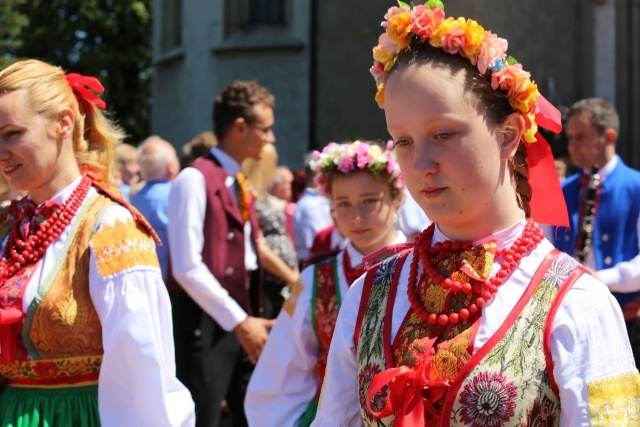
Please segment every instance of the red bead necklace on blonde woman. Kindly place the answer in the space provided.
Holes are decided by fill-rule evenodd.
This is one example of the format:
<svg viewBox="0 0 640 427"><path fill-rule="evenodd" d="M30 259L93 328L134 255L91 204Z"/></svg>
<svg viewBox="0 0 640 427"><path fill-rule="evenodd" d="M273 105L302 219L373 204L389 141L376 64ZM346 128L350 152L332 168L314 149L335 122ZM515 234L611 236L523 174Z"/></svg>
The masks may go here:
<svg viewBox="0 0 640 427"><path fill-rule="evenodd" d="M63 204L56 206L46 202L38 207L30 200L26 198L13 202L9 209L9 214L13 222L3 254L0 260L0 287L7 279L26 267L35 263L42 258L47 248L60 236L76 213L84 200L91 186L92 182L90 178L83 176L79 184ZM32 224L22 224L24 219L40 215L44 216L44 221ZM28 231L33 227L38 229Z"/></svg>
<svg viewBox="0 0 640 427"><path fill-rule="evenodd" d="M461 282L453 280L440 274L432 263L432 259L441 252L449 252L453 254L462 251L471 249L473 246L471 242L446 241L437 243L431 248L432 240L435 228L435 223L421 233L415 240L414 249L418 256L414 256L411 262L407 292L412 309L422 320L432 325L438 324L442 326L449 324L455 325L461 320L465 320L488 302L498 290L507 276L517 268L523 257L527 252L534 249L544 237L544 233L532 220L528 220L520 237L518 237L510 247L495 250L495 258L503 258L500 269L494 276L482 281L478 280L472 282ZM477 294L475 302L457 312L443 313L430 313L421 302L418 296L418 271L419 263L423 265L424 273L438 285L452 293Z"/></svg>

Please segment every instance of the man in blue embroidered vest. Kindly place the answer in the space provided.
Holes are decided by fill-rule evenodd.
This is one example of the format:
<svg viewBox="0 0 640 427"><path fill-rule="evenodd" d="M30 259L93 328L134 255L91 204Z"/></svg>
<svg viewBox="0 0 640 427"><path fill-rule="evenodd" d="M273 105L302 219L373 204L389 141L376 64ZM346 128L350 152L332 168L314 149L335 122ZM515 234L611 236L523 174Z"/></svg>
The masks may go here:
<svg viewBox="0 0 640 427"><path fill-rule="evenodd" d="M640 321L637 310L632 310L640 296L640 258L639 239L640 217L640 172L628 167L614 151L619 129L619 117L614 107L601 98L587 98L574 103L568 113L566 132L569 144L568 148L573 164L584 170L568 178L563 183L563 190L570 218L570 228L557 228L554 234L556 247L572 255L581 252L585 255L584 265L592 270L592 274L607 284L623 309L636 364L640 367ZM591 194L595 208L591 212L589 202L585 202L589 181L594 184L594 180L589 180L589 173L597 169L599 184ZM588 219L592 215L592 222Z"/></svg>

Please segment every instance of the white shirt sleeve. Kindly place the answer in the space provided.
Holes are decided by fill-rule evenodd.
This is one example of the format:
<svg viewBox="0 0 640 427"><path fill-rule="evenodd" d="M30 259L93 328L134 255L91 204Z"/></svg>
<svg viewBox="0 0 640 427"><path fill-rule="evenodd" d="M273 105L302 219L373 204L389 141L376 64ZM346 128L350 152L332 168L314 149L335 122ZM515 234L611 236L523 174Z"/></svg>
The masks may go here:
<svg viewBox="0 0 640 427"><path fill-rule="evenodd" d="M99 274L93 250L91 251L89 284L91 298L101 322L104 352L98 387L98 399L101 424L107 426L125 425L148 426L195 426L194 404L189 391L175 377L175 362L171 312L169 297L158 268L144 267L122 273L103 279ZM132 221L130 213L120 206L112 206L105 213L101 224L118 218Z"/></svg>
<svg viewBox="0 0 640 427"><path fill-rule="evenodd" d="M266 427L295 426L315 396L321 380L315 370L318 359L319 345L311 319L311 300L315 268L311 266L302 271L300 281L303 286L296 303L292 317L285 309L281 310L274 327L271 332L251 378L245 400L245 411L249 425Z"/></svg>
<svg viewBox="0 0 640 427"><path fill-rule="evenodd" d="M629 261L619 263L611 268L605 269L598 271L601 280L608 286L611 291L628 293L640 291L640 247L637 255ZM640 217L639 216L636 228L639 246L640 246Z"/></svg>
<svg viewBox="0 0 640 427"><path fill-rule="evenodd" d="M353 337L357 315L364 284L364 275L354 282L344 298L339 314L330 348L327 368L323 385L317 415L311 427L357 427L363 425L359 410L359 396L358 391L356 349Z"/></svg>
<svg viewBox="0 0 640 427"><path fill-rule="evenodd" d="M204 243L203 231L206 208L206 190L204 177L198 169L187 167L174 179L170 195L167 214L169 219L168 228L169 245L173 275L190 297L208 314L227 331L231 331L247 317L246 313L221 285L204 263L201 256Z"/></svg>
<svg viewBox="0 0 640 427"><path fill-rule="evenodd" d="M550 344L554 364L553 373L559 389L562 406L561 426L590 426L589 415L587 385L589 381L608 376L625 373L636 369L623 318L619 305L605 286L590 276L585 275L578 280L564 298L554 320Z"/></svg>

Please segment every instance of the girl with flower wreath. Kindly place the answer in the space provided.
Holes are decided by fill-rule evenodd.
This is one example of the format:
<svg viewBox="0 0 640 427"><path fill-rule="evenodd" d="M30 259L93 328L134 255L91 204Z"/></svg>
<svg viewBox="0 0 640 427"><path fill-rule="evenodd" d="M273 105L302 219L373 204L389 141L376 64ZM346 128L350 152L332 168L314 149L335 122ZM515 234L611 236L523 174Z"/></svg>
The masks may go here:
<svg viewBox="0 0 640 427"><path fill-rule="evenodd" d="M388 245L404 243L407 238L396 229L395 218L402 201L402 180L389 143L386 148L371 142L357 141L343 144L331 143L320 152L315 152L310 163L322 193L330 199L335 223L348 242L343 249L303 269L298 287L293 288L272 330L251 378L245 402L245 409L249 425L272 426L308 426L314 418L321 384L325 373L326 359L340 305L351 284L364 273L362 259Z"/></svg>
<svg viewBox="0 0 640 427"><path fill-rule="evenodd" d="M589 276L572 258L555 250L534 222L560 224L567 222L550 148L536 130L539 125L559 133L560 113L539 94L535 84L516 61L506 55L507 41L485 30L474 20L446 18L441 1L434 0L414 7L401 2L389 10L382 25L385 30L373 52L375 62L372 71L379 89L375 99L385 111L387 127L395 142L397 159L411 195L435 223L418 236L413 247L373 266L353 286L343 302L333 338L315 426L562 426L640 426L640 378L634 362L619 306L604 284Z"/></svg>
<svg viewBox="0 0 640 427"><path fill-rule="evenodd" d="M4 389L0 394L0 427L143 426L194 426L194 405L188 390L176 379L170 303L161 275L154 245L155 233L141 215L123 201L119 192L108 185L114 146L122 140L124 132L100 111L107 104L97 95L105 90L97 79L74 73L66 74L59 68L37 60L27 60L13 64L0 72L0 166L2 174L12 189L26 191L28 195L0 211L0 380Z"/></svg>

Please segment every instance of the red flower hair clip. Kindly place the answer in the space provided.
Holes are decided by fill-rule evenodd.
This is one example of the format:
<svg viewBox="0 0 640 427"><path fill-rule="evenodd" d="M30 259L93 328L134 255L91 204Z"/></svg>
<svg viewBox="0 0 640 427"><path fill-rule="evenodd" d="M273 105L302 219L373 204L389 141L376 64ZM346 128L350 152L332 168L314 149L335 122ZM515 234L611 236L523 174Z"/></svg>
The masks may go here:
<svg viewBox="0 0 640 427"><path fill-rule="evenodd" d="M67 73L65 77L75 94L85 100L95 105L102 110L106 109L106 102L93 92L100 94L104 93L104 88L97 78L89 76L84 76L77 73Z"/></svg>

